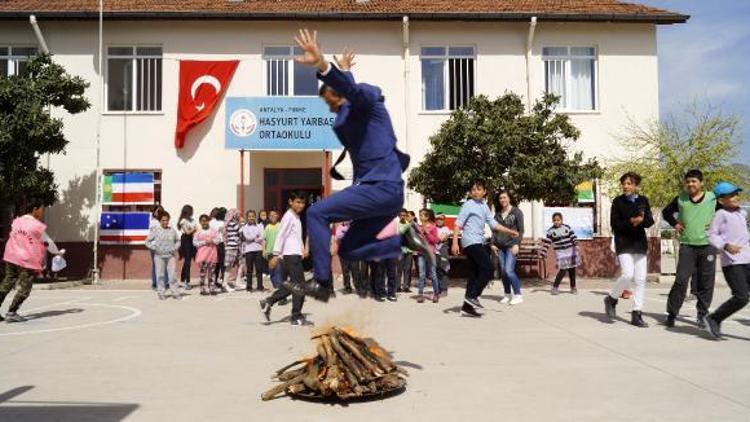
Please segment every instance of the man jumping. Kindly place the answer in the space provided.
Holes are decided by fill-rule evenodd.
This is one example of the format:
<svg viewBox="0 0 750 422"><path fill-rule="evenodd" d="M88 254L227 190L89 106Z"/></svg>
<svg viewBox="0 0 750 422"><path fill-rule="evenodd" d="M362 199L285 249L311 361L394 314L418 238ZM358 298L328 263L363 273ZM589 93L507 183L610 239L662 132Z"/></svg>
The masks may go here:
<svg viewBox="0 0 750 422"><path fill-rule="evenodd" d="M319 93L336 117L333 129L345 149L336 164L342 161L346 152L350 153L353 166L353 185L311 206L307 212L307 223L313 266L314 278L301 286L289 284L287 288L299 294L303 293L325 302L333 294L330 247L330 223L351 220L350 228L340 242L338 255L345 260L381 260L400 257L402 243L422 252L434 263L434 256L424 240L412 225L404 235L398 233L396 218L402 208L404 187L402 172L408 167L409 156L399 151L396 146L397 141L390 117L384 105L384 98L379 87L357 82L349 71L354 62L354 52L348 49L340 59L334 57L339 67L330 64L321 53L316 31L310 32L304 29L294 38L304 55L294 60L298 63L315 67L318 71L318 78L324 83ZM331 176L338 180L343 180L333 165Z"/></svg>

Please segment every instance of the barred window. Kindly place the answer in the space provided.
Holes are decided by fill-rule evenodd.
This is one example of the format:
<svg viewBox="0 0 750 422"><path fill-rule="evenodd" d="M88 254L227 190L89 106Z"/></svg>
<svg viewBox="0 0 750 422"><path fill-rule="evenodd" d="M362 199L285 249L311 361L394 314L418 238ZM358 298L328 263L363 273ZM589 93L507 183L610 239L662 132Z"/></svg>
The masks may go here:
<svg viewBox="0 0 750 422"><path fill-rule="evenodd" d="M560 96L560 107L564 110L596 110L598 106L596 97L597 61L596 49L592 47L545 47L542 51L542 58L544 63L545 79L545 92Z"/></svg>
<svg viewBox="0 0 750 422"><path fill-rule="evenodd" d="M271 96L316 96L318 93L318 82L316 73L316 69L308 66L299 65L294 62L294 56L302 55L302 50L298 47L283 46L283 47L264 47L265 77L266 95Z"/></svg>
<svg viewBox="0 0 750 422"><path fill-rule="evenodd" d="M24 47L0 46L0 77L13 75L24 76L26 73L27 65L30 57L37 54L37 47Z"/></svg>
<svg viewBox="0 0 750 422"><path fill-rule="evenodd" d="M454 110L467 105L475 92L475 49L471 47L423 47L421 51L422 89L423 111Z"/></svg>
<svg viewBox="0 0 750 422"><path fill-rule="evenodd" d="M162 110L162 47L109 47L107 61L107 111L122 111L153 112Z"/></svg>

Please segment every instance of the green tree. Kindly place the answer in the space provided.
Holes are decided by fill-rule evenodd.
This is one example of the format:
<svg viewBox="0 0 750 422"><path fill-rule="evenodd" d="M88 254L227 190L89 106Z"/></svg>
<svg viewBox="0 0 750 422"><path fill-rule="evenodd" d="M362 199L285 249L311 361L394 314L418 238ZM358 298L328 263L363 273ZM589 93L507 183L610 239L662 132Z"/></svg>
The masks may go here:
<svg viewBox="0 0 750 422"><path fill-rule="evenodd" d="M740 121L735 115L725 115L716 109L709 107L699 107L694 105L686 108L682 116L670 116L660 121L655 120L640 124L631 120L624 129L624 135L618 140L627 153L623 158L609 161L604 178L611 196L619 193L619 176L628 171L634 171L643 176L641 190L655 207L665 207L681 190L685 172L690 169L699 169L704 173L706 185L710 190L717 181L723 180L747 186L748 174L732 162L737 158L740 141Z"/></svg>
<svg viewBox="0 0 750 422"><path fill-rule="evenodd" d="M455 203L465 198L471 179L484 178L490 190L512 189L520 200L542 200L548 203L569 204L575 201L575 186L586 180L592 180L600 175L601 170L595 159L584 160L581 152L569 154L568 148L581 134L566 115L554 113L554 108L560 99L549 94L536 102L528 115L521 97L511 92L492 100L483 96L474 97L468 107L454 111L451 116L430 139L431 149L420 164L410 172L408 186L434 202Z"/></svg>
<svg viewBox="0 0 750 422"><path fill-rule="evenodd" d="M51 107L61 107L69 113L74 114L87 110L91 105L84 96L84 91L90 85L79 77L68 75L62 66L53 62L49 55L40 55L31 59L24 74L0 78L0 203L9 204L18 210L23 208L28 200L35 197L42 200L49 206L57 200L57 186L52 172L40 166L39 159L43 154L63 154L68 141L63 134L63 123L61 119L51 117L50 113Z"/></svg>

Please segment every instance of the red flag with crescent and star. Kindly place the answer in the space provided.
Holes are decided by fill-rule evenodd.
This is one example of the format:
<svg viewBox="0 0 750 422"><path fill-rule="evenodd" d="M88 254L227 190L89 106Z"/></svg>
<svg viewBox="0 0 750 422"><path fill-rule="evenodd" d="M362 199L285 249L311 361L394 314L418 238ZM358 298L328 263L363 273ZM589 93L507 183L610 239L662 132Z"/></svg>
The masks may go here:
<svg viewBox="0 0 750 422"><path fill-rule="evenodd" d="M180 60L180 80L175 145L177 149L181 149L184 145L187 132L193 127L210 116L219 100L223 95L239 63L239 60L225 61L204 61Z"/></svg>

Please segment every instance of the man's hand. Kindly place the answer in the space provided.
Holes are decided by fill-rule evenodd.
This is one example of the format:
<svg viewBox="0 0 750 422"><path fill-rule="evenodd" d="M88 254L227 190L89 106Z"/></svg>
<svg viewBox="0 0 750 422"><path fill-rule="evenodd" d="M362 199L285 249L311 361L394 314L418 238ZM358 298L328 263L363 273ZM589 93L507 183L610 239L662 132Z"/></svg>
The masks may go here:
<svg viewBox="0 0 750 422"><path fill-rule="evenodd" d="M515 238L519 237L519 233L518 232L514 230L510 230L508 233L508 234L511 238Z"/></svg>
<svg viewBox="0 0 750 422"><path fill-rule="evenodd" d="M724 248L729 254L733 255L737 254L741 252L742 248L741 246L727 243Z"/></svg>
<svg viewBox="0 0 750 422"><path fill-rule="evenodd" d="M351 48L346 48L342 54L340 58L334 55L335 62L340 70L345 71L349 71L356 63L354 61L355 55L354 50L350 49Z"/></svg>
<svg viewBox="0 0 750 422"><path fill-rule="evenodd" d="M679 235L681 235L684 230L684 225L680 222L679 222L674 226L675 232Z"/></svg>
<svg viewBox="0 0 750 422"><path fill-rule="evenodd" d="M460 248L458 244L459 243L454 242L452 246L451 251L454 256L456 256L460 255Z"/></svg>
<svg viewBox="0 0 750 422"><path fill-rule="evenodd" d="M519 244L518 246L517 244L512 246L511 251L513 256L517 256L520 250Z"/></svg>
<svg viewBox="0 0 750 422"><path fill-rule="evenodd" d="M270 260L268 266L269 264L269 269L274 269L277 267L278 263L278 256L273 256Z"/></svg>
<svg viewBox="0 0 750 422"><path fill-rule="evenodd" d="M295 39L296 43L303 51L303 56L295 58L295 62L306 65L316 67L322 72L326 70L328 66L320 50L320 46L317 40L317 31L313 31L312 34L306 29L301 29Z"/></svg>
<svg viewBox="0 0 750 422"><path fill-rule="evenodd" d="M498 255L500 250L499 249L497 246L493 245L491 245L491 249L494 254L497 255Z"/></svg>
<svg viewBox="0 0 750 422"><path fill-rule="evenodd" d="M635 227L636 227L641 224L644 220L644 216L641 214L638 215L638 216L630 218L630 223Z"/></svg>

